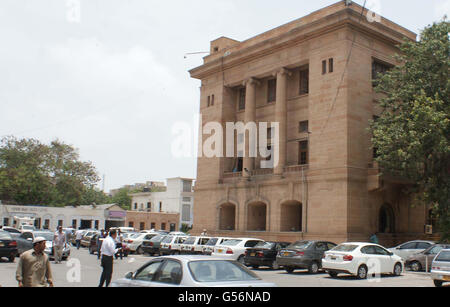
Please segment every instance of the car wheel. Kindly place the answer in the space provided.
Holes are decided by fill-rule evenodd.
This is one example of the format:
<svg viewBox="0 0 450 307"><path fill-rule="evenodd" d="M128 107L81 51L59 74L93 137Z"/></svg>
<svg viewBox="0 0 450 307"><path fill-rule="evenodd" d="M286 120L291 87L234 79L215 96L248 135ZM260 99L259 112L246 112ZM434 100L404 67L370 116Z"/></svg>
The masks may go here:
<svg viewBox="0 0 450 307"><path fill-rule="evenodd" d="M280 266L279 266L277 261L275 260L272 262L271 269L275 270L279 270L280 268Z"/></svg>
<svg viewBox="0 0 450 307"><path fill-rule="evenodd" d="M338 273L333 271L331 271L327 273L331 276L329 277L336 278L338 275Z"/></svg>
<svg viewBox="0 0 450 307"><path fill-rule="evenodd" d="M365 265L361 265L358 269L357 274L358 279L364 280L367 279L368 270L366 266Z"/></svg>
<svg viewBox="0 0 450 307"><path fill-rule="evenodd" d="M136 250L136 254L138 255L142 255L143 254L143 250L141 246L139 246Z"/></svg>
<svg viewBox="0 0 450 307"><path fill-rule="evenodd" d="M411 263L410 267L412 271L417 272L422 271L422 266L418 261L414 261L416 262Z"/></svg>
<svg viewBox="0 0 450 307"><path fill-rule="evenodd" d="M295 269L291 267L286 267L285 269L288 274L292 274L293 273Z"/></svg>
<svg viewBox="0 0 450 307"><path fill-rule="evenodd" d="M309 265L308 270L308 272L311 274L316 274L318 273L320 268L318 263L317 262L313 262Z"/></svg>
<svg viewBox="0 0 450 307"><path fill-rule="evenodd" d="M442 288L443 282L442 281L434 280L434 282L435 286L440 288L441 286Z"/></svg>
<svg viewBox="0 0 450 307"><path fill-rule="evenodd" d="M397 263L394 267L394 276L401 276L401 275L403 271L402 265L399 263Z"/></svg>
<svg viewBox="0 0 450 307"><path fill-rule="evenodd" d="M10 263L13 263L15 260L15 255L11 255L8 259Z"/></svg>

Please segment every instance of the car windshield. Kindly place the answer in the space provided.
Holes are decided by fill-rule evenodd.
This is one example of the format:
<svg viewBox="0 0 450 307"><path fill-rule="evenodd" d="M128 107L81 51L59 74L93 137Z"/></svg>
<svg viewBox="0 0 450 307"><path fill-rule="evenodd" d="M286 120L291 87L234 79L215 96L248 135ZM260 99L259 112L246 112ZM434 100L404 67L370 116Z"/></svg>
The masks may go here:
<svg viewBox="0 0 450 307"><path fill-rule="evenodd" d="M218 238L213 238L209 239L207 243L204 245L211 246L215 246L218 240Z"/></svg>
<svg viewBox="0 0 450 307"><path fill-rule="evenodd" d="M171 243L174 237L172 236L167 236L167 238L166 236L162 242L163 243Z"/></svg>
<svg viewBox="0 0 450 307"><path fill-rule="evenodd" d="M146 234L134 233L128 236L130 237L127 238L135 239L141 236L145 235Z"/></svg>
<svg viewBox="0 0 450 307"><path fill-rule="evenodd" d="M53 241L54 235L52 232L35 232L33 233L34 237L34 238L41 237L45 238L47 242L48 241Z"/></svg>
<svg viewBox="0 0 450 307"><path fill-rule="evenodd" d="M232 239L222 243L222 245L227 246L235 246L239 244L239 243L243 241L241 240Z"/></svg>
<svg viewBox="0 0 450 307"><path fill-rule="evenodd" d="M32 230L34 229L34 226L28 225L22 225L22 227L23 229Z"/></svg>
<svg viewBox="0 0 450 307"><path fill-rule="evenodd" d="M188 266L192 276L197 282L220 282L243 281L255 281L260 279L257 275L249 270L238 263L234 261L220 260L216 261L212 260L203 260L201 261L193 261L189 262Z"/></svg>
<svg viewBox="0 0 450 307"><path fill-rule="evenodd" d="M161 242L164 238L166 236L161 235L157 235L150 239L151 242Z"/></svg>
<svg viewBox="0 0 450 307"><path fill-rule="evenodd" d="M288 248L301 249L305 249L309 248L312 244L314 242L308 241L298 241L288 246Z"/></svg>
<svg viewBox="0 0 450 307"><path fill-rule="evenodd" d="M189 245L193 245L195 242L197 238L195 237L189 237L183 244Z"/></svg>
<svg viewBox="0 0 450 307"><path fill-rule="evenodd" d="M258 244L254 246L254 248L258 248L269 249L273 248L276 243L270 242L259 242Z"/></svg>
<svg viewBox="0 0 450 307"><path fill-rule="evenodd" d="M332 251L347 252L351 252L355 250L358 246L357 245L341 244L343 245L338 245L338 246L332 249Z"/></svg>
<svg viewBox="0 0 450 307"><path fill-rule="evenodd" d="M446 262L450 262L450 251L445 251L441 252L436 258L435 261Z"/></svg>
<svg viewBox="0 0 450 307"><path fill-rule="evenodd" d="M12 240L12 238L10 234L8 232L4 231L0 231L0 240Z"/></svg>

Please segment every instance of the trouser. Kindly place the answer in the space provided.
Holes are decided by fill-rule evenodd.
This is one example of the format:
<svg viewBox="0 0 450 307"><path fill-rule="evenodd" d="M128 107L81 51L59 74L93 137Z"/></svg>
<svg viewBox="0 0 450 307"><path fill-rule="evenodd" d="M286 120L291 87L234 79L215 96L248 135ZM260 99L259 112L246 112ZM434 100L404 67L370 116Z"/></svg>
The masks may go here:
<svg viewBox="0 0 450 307"><path fill-rule="evenodd" d="M108 287L110 283L112 278L113 268L113 257L111 256L102 255L101 266L103 267L103 271L101 277L99 287L103 287L103 286L106 281L106 287Z"/></svg>
<svg viewBox="0 0 450 307"><path fill-rule="evenodd" d="M77 249L80 249L81 240L76 240L76 245Z"/></svg>
<svg viewBox="0 0 450 307"><path fill-rule="evenodd" d="M55 262L61 262L62 258L63 250L63 246L54 246L54 252Z"/></svg>

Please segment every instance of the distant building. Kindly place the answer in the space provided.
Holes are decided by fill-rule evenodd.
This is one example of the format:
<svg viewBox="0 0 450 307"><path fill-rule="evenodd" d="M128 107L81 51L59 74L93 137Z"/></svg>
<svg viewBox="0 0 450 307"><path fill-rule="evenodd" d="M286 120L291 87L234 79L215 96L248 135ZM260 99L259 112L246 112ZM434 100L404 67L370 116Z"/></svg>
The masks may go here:
<svg viewBox="0 0 450 307"><path fill-rule="evenodd" d="M65 228L98 229L108 229L112 227L118 227L125 226L126 215L126 211L116 204L111 204L92 206L66 207L25 206L5 205L0 203L0 223L4 226L9 226L18 227L17 222L21 218L29 218L37 229L46 229L55 230L59 225Z"/></svg>
<svg viewBox="0 0 450 307"><path fill-rule="evenodd" d="M192 226L194 222L193 215L194 202L193 191L193 183L194 179L180 178L171 178L167 180L166 192L146 192L129 194L132 198L131 211L134 212L179 214L179 218L177 222L178 227L184 224ZM156 221L150 221L150 225L145 225L145 229L152 229L151 224L157 224ZM127 222L135 222L128 218ZM134 228L140 228L135 224ZM160 215L155 215L155 220L157 216L160 217ZM157 228L161 226L160 224Z"/></svg>
<svg viewBox="0 0 450 307"><path fill-rule="evenodd" d="M160 190L160 189L164 190L165 186L165 182L149 181L145 182L147 183L136 183L132 185L126 185L121 188L117 189L114 189L110 190L109 195L112 197L116 195L120 190L125 189L126 189L131 192L132 191L139 190L146 191L146 190L150 191L154 189L156 189Z"/></svg>

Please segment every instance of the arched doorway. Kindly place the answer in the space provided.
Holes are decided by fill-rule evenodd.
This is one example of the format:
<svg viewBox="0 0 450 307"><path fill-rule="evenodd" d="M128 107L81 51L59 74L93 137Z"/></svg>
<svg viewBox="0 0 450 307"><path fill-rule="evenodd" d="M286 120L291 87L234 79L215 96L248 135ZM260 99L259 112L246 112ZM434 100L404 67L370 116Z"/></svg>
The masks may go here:
<svg viewBox="0 0 450 307"><path fill-rule="evenodd" d="M387 204L385 204L380 208L379 215L379 233L395 233L395 215L393 210L391 206Z"/></svg>
<svg viewBox="0 0 450 307"><path fill-rule="evenodd" d="M221 230L232 231L236 229L236 205L235 205L231 203L227 203L222 205L221 205L218 210L219 210L219 230Z"/></svg>
<svg viewBox="0 0 450 307"><path fill-rule="evenodd" d="M253 202L255 203L250 203L247 208L247 230L250 231L266 231L267 211L267 206L265 203L261 202Z"/></svg>
<svg viewBox="0 0 450 307"><path fill-rule="evenodd" d="M288 201L281 204L281 209L280 232L300 232L303 230L302 225L302 218L303 212L302 203L298 201Z"/></svg>

